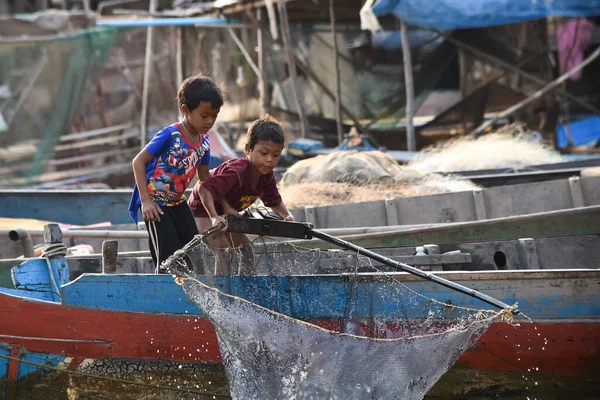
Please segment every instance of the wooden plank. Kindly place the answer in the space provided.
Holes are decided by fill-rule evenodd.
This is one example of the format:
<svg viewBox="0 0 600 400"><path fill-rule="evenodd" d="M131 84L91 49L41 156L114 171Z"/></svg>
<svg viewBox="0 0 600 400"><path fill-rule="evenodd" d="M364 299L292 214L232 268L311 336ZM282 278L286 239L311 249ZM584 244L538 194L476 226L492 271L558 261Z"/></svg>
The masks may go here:
<svg viewBox="0 0 600 400"><path fill-rule="evenodd" d="M580 177L570 177L568 179L570 192L573 203L573 207L583 207L585 206L582 187L581 185L581 181Z"/></svg>
<svg viewBox="0 0 600 400"><path fill-rule="evenodd" d="M66 158L62 158L57 160L51 160L49 163L50 166L63 166L69 164L76 163L93 160L99 160L111 156L120 156L129 158L129 157L133 158L134 155L139 151L135 149L126 149L123 151L119 151L111 150L103 152L99 152L86 154L78 156Z"/></svg>
<svg viewBox="0 0 600 400"><path fill-rule="evenodd" d="M137 137L139 133L135 130L131 130L120 135L112 137L99 139L94 139L82 142L72 143L71 144L59 145L55 147L55 152L90 147L112 143L118 142L130 138Z"/></svg>
<svg viewBox="0 0 600 400"><path fill-rule="evenodd" d="M28 259L21 264L12 268L12 272L11 272L13 284L16 289L36 291L51 291L51 287L48 278L48 268L45 262L40 264L39 260L33 259Z"/></svg>
<svg viewBox="0 0 600 400"><path fill-rule="evenodd" d="M8 179L6 181L7 186L18 186L29 185L40 182L42 183L47 182L51 182L69 178L82 177L88 175L96 177L101 176L105 176L112 173L116 173L131 169L131 163L127 162L109 166L94 167L78 169L76 170L47 173L40 175L31 177Z"/></svg>
<svg viewBox="0 0 600 400"><path fill-rule="evenodd" d="M399 225L400 222L398 216L396 204L394 199L386 199L384 201L385 205L385 209L387 221L388 226L389 225Z"/></svg>
<svg viewBox="0 0 600 400"><path fill-rule="evenodd" d="M117 133L132 127L132 123L122 124L98 129L64 135L59 138L60 142L68 142L66 141L85 139L92 137L100 136L112 133Z"/></svg>
<svg viewBox="0 0 600 400"><path fill-rule="evenodd" d="M118 245L118 240L107 240L103 241L102 248L102 270L104 274L112 273L116 273L117 269Z"/></svg>
<svg viewBox="0 0 600 400"><path fill-rule="evenodd" d="M342 236L341 238L358 246L370 248L412 246L433 243L437 244L467 242L518 239L524 237L545 237L583 235L591 235L600 233L600 206L587 207L502 218L480 221L457 223L446 226L370 234ZM294 242L306 246L323 249L337 248L330 244L315 240Z"/></svg>
<svg viewBox="0 0 600 400"><path fill-rule="evenodd" d="M315 207L311 206L306 206L304 207L305 217L305 221L315 226L316 222Z"/></svg>
<svg viewBox="0 0 600 400"><path fill-rule="evenodd" d="M521 268L532 269L540 269L539 261L536 244L534 238L524 238L519 240L519 255L521 263Z"/></svg>
<svg viewBox="0 0 600 400"><path fill-rule="evenodd" d="M448 264L465 264L471 262L471 255L466 253L457 253L457 254L413 256L395 256L387 257L395 261L411 265L424 265L428 266ZM328 271L347 271L352 270L354 266L335 261L329 264L325 263L321 266L321 270ZM371 265L378 267L382 265L378 262L372 261ZM390 269L386 265L385 269Z"/></svg>
<svg viewBox="0 0 600 400"><path fill-rule="evenodd" d="M477 189L472 191L475 209L476 220L483 220L487 219L487 213L485 205L485 200L484 193L482 189Z"/></svg>
<svg viewBox="0 0 600 400"><path fill-rule="evenodd" d="M239 1L222 2L225 4L223 5L217 5L213 8L220 9L220 11L223 15L230 16L250 10L261 8L266 6L268 2L264 0L253 0L241 2ZM282 1L286 3L291 2L298 1L296 0L272 0L278 2Z"/></svg>

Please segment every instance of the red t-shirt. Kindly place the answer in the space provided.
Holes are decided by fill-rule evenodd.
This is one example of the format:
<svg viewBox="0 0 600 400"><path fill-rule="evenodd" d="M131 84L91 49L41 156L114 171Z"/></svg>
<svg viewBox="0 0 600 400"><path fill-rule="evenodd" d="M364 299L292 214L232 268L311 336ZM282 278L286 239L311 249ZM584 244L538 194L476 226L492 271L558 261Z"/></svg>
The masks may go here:
<svg viewBox="0 0 600 400"><path fill-rule="evenodd" d="M281 204L282 200L276 185L276 181L272 172L265 175L261 175L258 187L254 190L251 185L252 179L252 167L248 158L239 158L226 161L211 172L213 176L205 181L196 183L188 203L195 217L209 217L202 203L199 193L199 184L211 193L215 201L216 210L220 214L224 213L220 202L224 197L229 204L237 210L241 211L248 207L259 197L265 205L269 207Z"/></svg>

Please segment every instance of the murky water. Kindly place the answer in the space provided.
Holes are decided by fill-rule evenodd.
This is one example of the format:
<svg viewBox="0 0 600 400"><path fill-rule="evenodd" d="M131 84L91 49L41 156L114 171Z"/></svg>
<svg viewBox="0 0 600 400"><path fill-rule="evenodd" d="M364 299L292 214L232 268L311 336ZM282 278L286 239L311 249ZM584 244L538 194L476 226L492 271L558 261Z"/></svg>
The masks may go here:
<svg viewBox="0 0 600 400"><path fill-rule="evenodd" d="M100 379L54 372L41 376L32 376L20 382L16 399L46 400L50 399L63 400L155 400L226 399L230 397L225 371L221 365L202 366L188 364L170 365L165 370L165 365L159 362L142 365L133 362L119 361L105 361L84 369L88 375L110 379ZM574 377L558 379L538 373L535 368L521 373L505 373L476 371L452 367L437 383L423 399L428 400L572 400L598 400L599 396L597 375L594 386L588 378ZM357 390L357 395L364 395L365 391Z"/></svg>

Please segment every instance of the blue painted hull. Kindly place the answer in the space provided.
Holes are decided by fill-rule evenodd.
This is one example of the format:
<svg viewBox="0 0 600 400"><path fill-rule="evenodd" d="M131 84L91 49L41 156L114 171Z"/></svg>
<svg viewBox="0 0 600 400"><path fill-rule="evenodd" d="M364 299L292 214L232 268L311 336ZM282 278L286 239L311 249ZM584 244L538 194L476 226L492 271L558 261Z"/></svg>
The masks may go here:
<svg viewBox="0 0 600 400"><path fill-rule="evenodd" d="M54 365L68 360L66 367L78 369L82 360L130 359L147 363L162 359L172 363L219 363L220 359L216 338L210 323L170 275L122 275L85 274L60 286L60 298L53 297L50 286L36 290L0 289L0 378L10 382L10 360L1 357L19 348L18 357L44 359ZM563 271L538 271L453 272L439 273L443 277L485 293L509 304L519 302L519 309L535 322L522 321L519 327L496 322L472 350L465 353L455 366L473 371L520 374L532 364L540 366L539 373L557 379L575 375L595 384L600 384L600 290L600 270ZM346 310L351 276L331 275L283 276L225 277L217 279L217 288L282 313L337 330ZM355 310L351 317L365 333L376 332L380 335L393 335L393 327L407 316L399 311L406 299L397 293L397 286L376 275L362 275L357 278ZM407 274L399 273L395 277L413 291L438 300L466 307L489 309L481 301ZM22 379L41 368L19 369L15 376L15 380ZM517 344L531 346L535 350L519 355L515 350ZM67 342L53 342L30 338L64 338ZM180 349L183 342L189 348L203 350L195 353ZM543 351L543 339L550 342ZM72 343L77 340L89 341L82 343Z"/></svg>

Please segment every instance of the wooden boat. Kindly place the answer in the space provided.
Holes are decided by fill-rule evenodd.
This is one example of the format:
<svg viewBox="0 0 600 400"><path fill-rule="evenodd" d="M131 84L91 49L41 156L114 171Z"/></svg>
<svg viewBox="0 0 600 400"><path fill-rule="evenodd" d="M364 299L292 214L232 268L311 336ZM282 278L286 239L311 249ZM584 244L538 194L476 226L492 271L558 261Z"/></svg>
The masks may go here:
<svg viewBox="0 0 600 400"><path fill-rule="evenodd" d="M406 263L411 264L417 260L405 258L416 253L415 247L431 244L438 245L440 254L458 250L471 256L470 261L444 262L444 270L492 270L505 268L510 269L543 269L596 268L600 259L600 206L579 208L479 221L407 227L399 226L323 230L329 233L366 248L374 249L388 256L403 256ZM140 251L140 243L146 247L145 232L112 230L99 231L89 230L66 230L64 242L68 245L73 245L82 240L75 237L84 237L86 242L93 245L93 249L102 249L102 240L120 238L118 250L122 252L117 267L120 273L149 273L153 271L148 251ZM70 278L74 279L83 273L97 273L102 271L102 259L100 254L86 256L68 256ZM0 287L13 287L10 269L24 260L15 258L0 259ZM332 248L331 244L316 240L294 242L305 247L326 249ZM32 239L39 240L43 231L30 230Z"/></svg>
<svg viewBox="0 0 600 400"><path fill-rule="evenodd" d="M600 176L590 176L485 188L480 190L401 198L329 206L296 208L292 210L296 220L309 222L319 229L330 229L466 222L564 210L573 208L600 205ZM0 189L0 207L5 218L30 218L82 226L105 222L116 224L130 224L131 220L127 211L131 193L130 189L100 190L47 190L41 191ZM90 204L95 205L90 212ZM27 209L21 206L27 204Z"/></svg>
<svg viewBox="0 0 600 400"><path fill-rule="evenodd" d="M60 398L68 390L98 390L97 378L72 379L69 387L55 385L59 372L47 368L67 369L73 373L86 373L103 378L123 379L132 386L146 384L138 389L141 396L182 387L195 393L204 380L192 378L207 373L217 377L221 360L213 327L170 275L138 274L83 274L72 281L69 277L69 266L64 257L59 255L48 258L30 259L14 269L15 289L0 288L0 390L7 399L25 397L42 386ZM519 303L519 309L530 319L520 319L518 324L494 323L472 349L467 351L431 391L430 396L502 393L534 396L550 389L559 396L583 398L597 392L600 381L600 311L600 270L582 269L578 270L533 270L436 272L442 277L490 295L508 304ZM372 299L369 307L359 307L352 319L364 334L375 332L390 336L399 316L393 312L402 299L388 294L385 274L369 272L356 275L338 272L323 274L323 270L345 254L338 252L323 252L315 272L292 275L218 277L218 288L258 304L335 330L346 315L348 287L352 282L363 297ZM480 301L405 273L394 273L394 277L412 290L440 301L475 308L490 308ZM179 367L185 379L166 389L164 375L172 378ZM123 391L123 382L112 380L101 387L103 391ZM214 393L226 393L226 383L221 376L222 386L201 386Z"/></svg>

